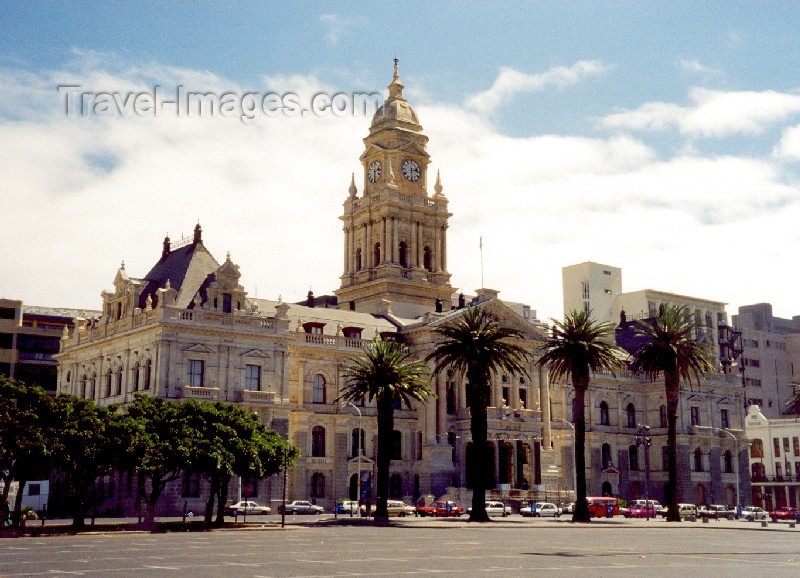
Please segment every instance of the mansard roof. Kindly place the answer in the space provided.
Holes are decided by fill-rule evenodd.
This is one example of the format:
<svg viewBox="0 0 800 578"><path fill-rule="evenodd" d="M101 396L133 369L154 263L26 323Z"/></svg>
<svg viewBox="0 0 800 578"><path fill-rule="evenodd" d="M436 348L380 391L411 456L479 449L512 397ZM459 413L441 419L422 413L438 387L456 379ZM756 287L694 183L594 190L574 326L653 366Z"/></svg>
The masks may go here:
<svg viewBox="0 0 800 578"><path fill-rule="evenodd" d="M178 292L176 306L183 308L188 307L195 295L207 281L208 277L218 269L220 265L204 246L202 241L198 240L187 245L171 250L160 259L143 279L146 285L139 297L139 307L144 308L148 294L155 299L155 292L160 288L164 288L168 280L171 287Z"/></svg>

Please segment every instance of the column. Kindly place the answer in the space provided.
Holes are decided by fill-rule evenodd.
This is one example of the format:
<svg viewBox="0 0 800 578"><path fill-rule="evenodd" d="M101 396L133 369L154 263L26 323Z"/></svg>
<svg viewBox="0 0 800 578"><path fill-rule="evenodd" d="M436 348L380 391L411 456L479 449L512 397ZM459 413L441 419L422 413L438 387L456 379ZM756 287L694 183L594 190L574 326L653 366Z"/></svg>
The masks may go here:
<svg viewBox="0 0 800 578"><path fill-rule="evenodd" d="M436 417L438 400L430 400L424 404L425 411L424 418L425 434L430 442L430 443L437 444L441 441L437 436L436 425ZM439 373L433 376L433 381L434 391L438 390L438 384L440 380Z"/></svg>
<svg viewBox="0 0 800 578"><path fill-rule="evenodd" d="M398 230L398 220L394 217L392 217L392 252L391 263L398 263L399 259L399 253Z"/></svg>
<svg viewBox="0 0 800 578"><path fill-rule="evenodd" d="M374 262L374 252L372 249L372 220L370 219L367 223L367 232L365 244L365 252L362 256L362 262L366 263L366 268L373 268L377 265Z"/></svg>
<svg viewBox="0 0 800 578"><path fill-rule="evenodd" d="M434 251L432 267L435 272L439 272L442 270L441 265L440 238L440 231L438 227L435 227L434 230L435 237L434 242Z"/></svg>
<svg viewBox="0 0 800 578"><path fill-rule="evenodd" d="M352 274L350 266L351 244L351 234L349 226L345 224L344 231L345 238L344 247L344 257L343 270L345 274Z"/></svg>
<svg viewBox="0 0 800 578"><path fill-rule="evenodd" d="M298 378L295 387L295 392L296 402L298 407L303 407L304 387L304 374L303 360L299 359L298 358L297 363ZM290 402L291 400L291 394L290 396Z"/></svg>
<svg viewBox="0 0 800 578"><path fill-rule="evenodd" d="M543 368L539 368L538 372L540 381L540 397L542 429L542 435L543 439L542 444L546 449L550 449L551 445L551 421L549 397L549 387L547 375Z"/></svg>
<svg viewBox="0 0 800 578"><path fill-rule="evenodd" d="M380 259L380 263L376 264L376 266L385 263L389 262L389 228L388 217L382 217L382 243Z"/></svg>
<svg viewBox="0 0 800 578"><path fill-rule="evenodd" d="M417 237L418 223L412 220L410 224L410 232L409 265L412 268L416 268L418 265L417 250L418 243L417 242Z"/></svg>
<svg viewBox="0 0 800 578"><path fill-rule="evenodd" d="M443 226L441 232L441 256L442 270L447 272L447 255L446 232L446 228L447 227Z"/></svg>

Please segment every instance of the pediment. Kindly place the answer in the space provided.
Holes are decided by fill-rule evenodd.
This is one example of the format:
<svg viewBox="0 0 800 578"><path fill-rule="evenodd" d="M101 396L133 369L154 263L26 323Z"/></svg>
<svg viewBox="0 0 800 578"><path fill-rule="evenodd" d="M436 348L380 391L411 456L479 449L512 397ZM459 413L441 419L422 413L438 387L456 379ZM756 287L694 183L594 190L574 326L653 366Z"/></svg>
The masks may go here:
<svg viewBox="0 0 800 578"><path fill-rule="evenodd" d="M695 394L694 394L687 396L686 400L689 401L695 401L699 402L704 400L703 399L702 397Z"/></svg>
<svg viewBox="0 0 800 578"><path fill-rule="evenodd" d="M717 402L718 405L732 405L732 401L729 398L725 397L724 397Z"/></svg>
<svg viewBox="0 0 800 578"><path fill-rule="evenodd" d="M371 459L364 455L360 455L360 461L362 470L367 468L363 466L370 465L374 465L375 461ZM347 459L348 463L357 466L359 462L359 457L357 456Z"/></svg>
<svg viewBox="0 0 800 578"><path fill-rule="evenodd" d="M234 277L238 279L240 276L239 267L233 263L229 258L218 268L215 275L220 276Z"/></svg>
<svg viewBox="0 0 800 578"><path fill-rule="evenodd" d="M210 354L214 352L207 347L202 344L197 343L186 347L181 350L184 352L199 353L206 354Z"/></svg>
<svg viewBox="0 0 800 578"><path fill-rule="evenodd" d="M262 359L269 359L270 355L260 350L254 349L241 354L241 357L257 358Z"/></svg>
<svg viewBox="0 0 800 578"><path fill-rule="evenodd" d="M618 475L620 471L616 468L612 466L607 468L602 471L603 474L614 474Z"/></svg>

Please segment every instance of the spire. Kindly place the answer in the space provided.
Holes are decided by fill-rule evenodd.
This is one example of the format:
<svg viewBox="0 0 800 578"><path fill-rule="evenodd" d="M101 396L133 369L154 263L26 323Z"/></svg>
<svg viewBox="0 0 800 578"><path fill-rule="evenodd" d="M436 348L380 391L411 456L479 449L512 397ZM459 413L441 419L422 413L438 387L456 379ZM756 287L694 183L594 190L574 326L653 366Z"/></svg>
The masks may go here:
<svg viewBox="0 0 800 578"><path fill-rule="evenodd" d="M124 271L125 269L125 264L124 260L121 261L120 270Z"/></svg>
<svg viewBox="0 0 800 578"><path fill-rule="evenodd" d="M202 229L200 225L199 220L198 222L194 229L194 237L193 242L196 243L202 242L201 236L202 234Z"/></svg>
<svg viewBox="0 0 800 578"><path fill-rule="evenodd" d="M436 195L441 195L443 189L440 178L440 172L437 168L437 175L436 182L434 186L434 190Z"/></svg>
<svg viewBox="0 0 800 578"><path fill-rule="evenodd" d="M164 239L163 243L162 256L162 260L166 258L169 254L171 249L171 244L170 239L167 232L167 236Z"/></svg>
<svg viewBox="0 0 800 578"><path fill-rule="evenodd" d="M387 87L389 90L389 97L386 102L390 102L396 100L405 100L402 93L404 86L399 80L398 65L398 60L395 56L394 61L394 67L393 80Z"/></svg>
<svg viewBox="0 0 800 578"><path fill-rule="evenodd" d="M355 198L357 195L357 190L354 177L354 173L352 173L351 179L351 183L349 189L350 198Z"/></svg>

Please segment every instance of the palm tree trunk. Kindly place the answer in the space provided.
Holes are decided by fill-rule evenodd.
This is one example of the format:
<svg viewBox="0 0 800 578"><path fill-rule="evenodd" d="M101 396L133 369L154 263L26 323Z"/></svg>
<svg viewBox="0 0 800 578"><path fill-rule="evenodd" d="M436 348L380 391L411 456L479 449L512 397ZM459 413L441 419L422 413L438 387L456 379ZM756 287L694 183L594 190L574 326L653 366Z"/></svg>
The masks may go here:
<svg viewBox="0 0 800 578"><path fill-rule="evenodd" d="M679 396L679 377L675 371L665 371L665 383L667 407L667 420L668 424L667 447L668 471L668 480L665 489L665 498L668 506L667 521L681 521L678 508L677 475L677 416Z"/></svg>
<svg viewBox="0 0 800 578"><path fill-rule="evenodd" d="M573 380L575 391L574 405L575 419L575 442L574 446L575 456L574 460L575 464L576 500L572 518L573 522L587 522L591 520L591 515L588 509L586 497L587 492L585 462L585 434L586 430L585 413L585 396L588 385L588 379L577 378Z"/></svg>
<svg viewBox="0 0 800 578"><path fill-rule="evenodd" d="M486 489L486 465L488 461L487 433L488 423L486 404L477 404L470 408L471 414L471 422L470 427L474 450L474 461L472 465L473 473L472 477L473 487L472 508L469 519L471 521L490 521L486 509L485 493Z"/></svg>
<svg viewBox="0 0 800 578"><path fill-rule="evenodd" d="M393 415L394 407L392 397L387 395L378 398L377 402L378 440L376 496L376 506L373 519L383 521L388 520L388 512L387 505L389 485L389 474L392 451L392 440L394 425Z"/></svg>

